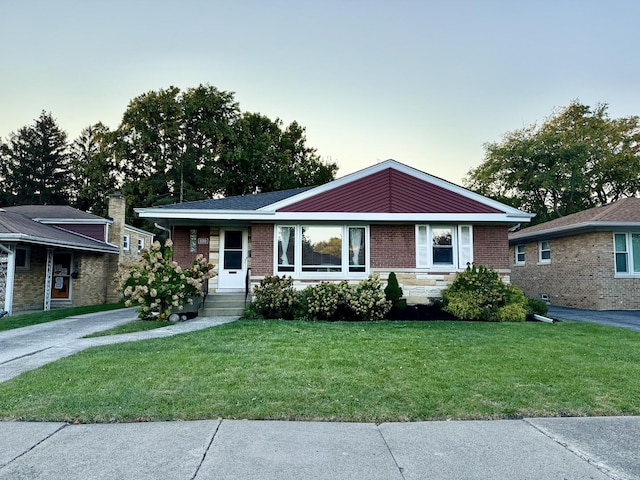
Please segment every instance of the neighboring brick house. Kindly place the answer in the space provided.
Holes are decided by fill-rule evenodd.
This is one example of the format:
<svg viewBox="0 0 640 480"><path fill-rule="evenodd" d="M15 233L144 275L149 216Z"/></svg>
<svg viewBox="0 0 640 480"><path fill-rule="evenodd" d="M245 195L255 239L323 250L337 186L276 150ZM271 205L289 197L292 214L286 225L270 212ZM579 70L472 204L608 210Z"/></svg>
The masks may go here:
<svg viewBox="0 0 640 480"><path fill-rule="evenodd" d="M590 209L517 231L509 235L512 282L523 290L528 297L548 299L552 304L572 307L603 310L614 309L640 309L640 198L623 198L608 205Z"/></svg>
<svg viewBox="0 0 640 480"><path fill-rule="evenodd" d="M124 196L117 194L110 197L109 214L114 217L107 219L66 206L38 205L25 205L0 209L0 309L10 313L28 310L46 310L57 307L90 305L116 301L120 298L114 288L113 279L118 263L133 261L138 255L137 245L144 245L153 241L153 234L124 225ZM123 245L123 240L129 240L128 245Z"/></svg>
<svg viewBox="0 0 640 480"><path fill-rule="evenodd" d="M267 275L293 276L297 288L324 280L333 281L346 280L356 282L375 272L385 281L390 272L395 272L409 303L423 303L440 296L441 291L470 261L497 269L509 280L508 229L516 224L529 221L532 215L494 201L448 182L392 160L389 160L320 186L259 194L136 209L141 217L153 220L171 229L174 246L174 259L186 265L199 253L207 255L219 272L208 284L209 292L245 292Z"/></svg>

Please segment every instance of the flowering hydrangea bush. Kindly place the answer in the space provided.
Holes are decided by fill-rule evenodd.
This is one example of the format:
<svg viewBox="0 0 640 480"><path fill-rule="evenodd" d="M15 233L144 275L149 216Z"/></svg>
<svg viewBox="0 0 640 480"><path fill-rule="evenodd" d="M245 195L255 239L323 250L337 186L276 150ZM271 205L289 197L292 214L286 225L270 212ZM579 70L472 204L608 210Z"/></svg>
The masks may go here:
<svg viewBox="0 0 640 480"><path fill-rule="evenodd" d="M345 281L338 283L322 282L317 285L305 289L305 295L308 305L308 313L311 318L323 320L356 320L367 321L384 319L391 307L391 302L387 301L379 277L371 275L354 286Z"/></svg>
<svg viewBox="0 0 640 480"><path fill-rule="evenodd" d="M123 294L126 306L141 306L138 314L141 319L155 318L159 320L167 320L173 309L182 310L185 304L193 304L193 298L203 295L204 282L209 278L215 275L213 267L202 255L198 255L193 261L189 268L183 268L176 262L172 260L172 242L169 238L165 243L164 250L158 241L154 242L148 250L143 250L140 261L125 265L121 264L116 275L116 283L119 291Z"/></svg>
<svg viewBox="0 0 640 480"><path fill-rule="evenodd" d="M276 275L274 276L266 276L260 283L254 287L253 293L254 297L253 306L257 313L268 319L293 319L298 302L298 294L293 286L293 279L290 277L280 277Z"/></svg>

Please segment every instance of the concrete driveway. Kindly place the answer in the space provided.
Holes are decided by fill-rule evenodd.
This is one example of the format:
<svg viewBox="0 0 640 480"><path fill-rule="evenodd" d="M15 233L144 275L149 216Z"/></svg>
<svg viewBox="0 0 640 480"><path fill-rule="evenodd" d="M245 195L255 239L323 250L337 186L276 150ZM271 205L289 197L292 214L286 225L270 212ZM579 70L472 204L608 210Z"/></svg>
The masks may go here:
<svg viewBox="0 0 640 480"><path fill-rule="evenodd" d="M556 319L561 319L594 323L610 326L621 327L637 331L640 331L640 310L589 310L572 308L550 305L547 316Z"/></svg>

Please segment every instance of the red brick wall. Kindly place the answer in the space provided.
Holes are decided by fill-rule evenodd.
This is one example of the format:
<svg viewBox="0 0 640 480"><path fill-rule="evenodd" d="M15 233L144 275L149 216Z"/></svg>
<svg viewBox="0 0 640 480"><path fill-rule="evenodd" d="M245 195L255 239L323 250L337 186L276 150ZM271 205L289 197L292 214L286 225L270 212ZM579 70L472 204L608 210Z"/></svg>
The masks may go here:
<svg viewBox="0 0 640 480"><path fill-rule="evenodd" d="M370 225L370 264L371 268L415 268L416 264L415 253L416 249L415 240L415 225Z"/></svg>
<svg viewBox="0 0 640 480"><path fill-rule="evenodd" d="M474 261L475 265L483 265L495 269L509 269L509 259L508 228L505 226L483 226L473 225Z"/></svg>
<svg viewBox="0 0 640 480"><path fill-rule="evenodd" d="M274 240L273 238L274 228L273 224L253 224L251 228L251 275L255 276L272 275L273 271L274 254L273 250L274 246Z"/></svg>
<svg viewBox="0 0 640 480"><path fill-rule="evenodd" d="M196 245L196 253L189 252L190 242L190 230L195 228L197 231L197 238L206 238L208 241L210 234L210 227L190 227L174 227L172 234L173 246L173 258L177 263L183 267L188 267L198 254L202 254L205 258L209 258L209 243Z"/></svg>

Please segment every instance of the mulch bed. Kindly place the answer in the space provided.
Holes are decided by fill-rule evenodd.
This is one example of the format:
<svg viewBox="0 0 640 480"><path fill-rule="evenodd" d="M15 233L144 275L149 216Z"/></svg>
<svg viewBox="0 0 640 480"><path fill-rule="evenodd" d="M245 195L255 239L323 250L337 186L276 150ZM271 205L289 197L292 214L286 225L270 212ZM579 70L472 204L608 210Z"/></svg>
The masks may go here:
<svg viewBox="0 0 640 480"><path fill-rule="evenodd" d="M449 313L442 311L438 306L419 304L417 305L408 305L404 308L393 307L387 316L388 319L393 320L415 321L434 320L458 320L457 318Z"/></svg>

